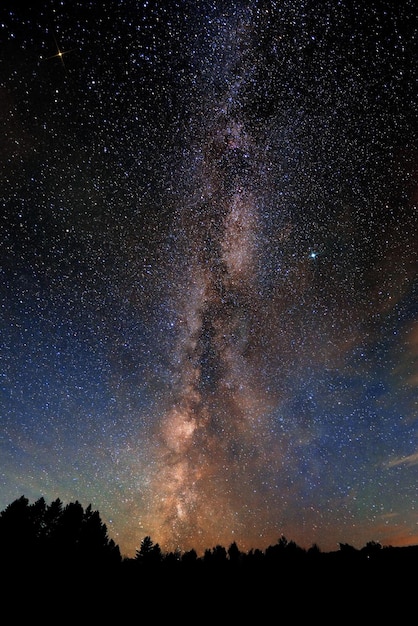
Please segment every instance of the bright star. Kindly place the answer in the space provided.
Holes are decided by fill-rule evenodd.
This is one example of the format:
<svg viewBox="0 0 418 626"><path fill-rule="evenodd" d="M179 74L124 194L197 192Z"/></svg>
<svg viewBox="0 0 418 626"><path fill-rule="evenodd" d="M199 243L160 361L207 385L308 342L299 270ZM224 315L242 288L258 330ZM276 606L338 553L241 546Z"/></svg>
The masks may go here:
<svg viewBox="0 0 418 626"><path fill-rule="evenodd" d="M59 46L55 37L54 38L55 44L57 49L57 53L51 56L46 58L46 60L49 60L55 58L60 58L62 63L63 67L65 67L63 56L73 51L74 49L69 50L65 51L61 50Z"/></svg>

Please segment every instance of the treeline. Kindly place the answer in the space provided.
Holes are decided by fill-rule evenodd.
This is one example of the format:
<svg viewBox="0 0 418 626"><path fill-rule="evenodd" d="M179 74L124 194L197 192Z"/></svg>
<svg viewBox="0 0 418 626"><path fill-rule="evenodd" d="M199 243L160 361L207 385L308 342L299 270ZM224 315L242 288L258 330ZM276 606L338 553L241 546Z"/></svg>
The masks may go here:
<svg viewBox="0 0 418 626"><path fill-rule="evenodd" d="M199 556L194 549L184 552L163 552L150 536L143 537L133 558L122 556L119 547L108 535L107 527L90 504L85 510L78 501L65 505L58 499L48 504L42 498L31 504L23 495L0 512L0 566L3 622L57 624L162 623L180 620L185 626L200 623L232 624L247 623L261 624L302 623L318 619L321 624L366 621L373 623L400 622L411 618L404 599L415 594L414 570L418 561L418 545L407 548L384 547L372 540L360 550L344 543L334 552L322 552L316 544L306 550L282 536L265 550L255 549L243 553L234 541L228 548L217 544ZM409 614L401 617L406 606Z"/></svg>
<svg viewBox="0 0 418 626"><path fill-rule="evenodd" d="M108 535L107 527L102 521L98 511L94 511L90 504L86 509L77 501L64 506L59 497L48 505L43 497L31 504L25 496L21 496L6 507L0 514L0 540L2 548L0 552L0 562L9 565L35 567L48 566L55 569L63 564L114 566L121 562L120 549Z"/></svg>
<svg viewBox="0 0 418 626"><path fill-rule="evenodd" d="M64 505L59 498L47 505L43 497L31 504L23 495L7 506L0 514L0 565L3 571L16 571L30 573L67 571L113 573L134 580L144 574L148 576L183 573L192 575L253 574L259 576L266 572L287 575L297 572L300 578L306 573L310 576L316 572L340 572L349 567L357 571L380 572L382 567L392 571L396 568L418 564L418 546L402 548L384 547L379 542L371 541L359 550L349 544L341 543L335 552L323 552L315 543L310 549L305 549L281 536L275 545L270 545L264 550L252 549L247 552L241 551L235 541L228 547L218 545L207 549L200 557L194 549L184 552L163 552L158 543L154 543L150 535L143 538L133 558L122 556L118 545L111 539L98 511L94 511L90 505L85 509L78 501Z"/></svg>

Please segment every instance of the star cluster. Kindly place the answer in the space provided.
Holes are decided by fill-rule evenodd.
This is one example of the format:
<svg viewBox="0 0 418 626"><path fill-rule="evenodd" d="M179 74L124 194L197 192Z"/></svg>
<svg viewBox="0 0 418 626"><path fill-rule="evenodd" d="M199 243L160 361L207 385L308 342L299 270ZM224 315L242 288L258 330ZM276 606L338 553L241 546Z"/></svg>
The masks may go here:
<svg viewBox="0 0 418 626"><path fill-rule="evenodd" d="M81 502L98 510L123 554L133 555L147 534L165 550L202 550L236 541L240 549L265 548L283 534L301 546L333 550L341 542L361 547L371 540L387 545L418 544L417 515L418 252L417 51L418 17L414 0L297 2L204 0L80 2L45 0L23 7L6 1L0 10L2 83L0 105L3 133L0 168L2 197L0 274L1 318L0 509L19 496Z"/></svg>

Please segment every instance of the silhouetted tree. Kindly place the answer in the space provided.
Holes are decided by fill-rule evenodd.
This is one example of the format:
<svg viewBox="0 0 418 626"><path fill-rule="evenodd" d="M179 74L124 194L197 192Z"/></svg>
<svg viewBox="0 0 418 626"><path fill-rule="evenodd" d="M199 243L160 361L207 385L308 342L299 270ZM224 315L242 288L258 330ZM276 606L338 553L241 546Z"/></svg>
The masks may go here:
<svg viewBox="0 0 418 626"><path fill-rule="evenodd" d="M381 544L377 542L373 541L369 541L361 550L361 552L365 557L369 559L373 559L379 556L381 552L382 548Z"/></svg>
<svg viewBox="0 0 418 626"><path fill-rule="evenodd" d="M252 547L244 557L244 561L249 567L254 566L252 565L258 566L264 562L265 558L265 556L261 549L258 548L254 549Z"/></svg>
<svg viewBox="0 0 418 626"><path fill-rule="evenodd" d="M158 543L154 544L150 536L145 536L141 542L140 548L136 551L136 555L135 560L142 565L153 566L160 564L162 560L162 552L160 547Z"/></svg>
<svg viewBox="0 0 418 626"><path fill-rule="evenodd" d="M227 558L227 552L224 546L220 545L216 545L213 549L212 552L212 561L215 563L219 564L223 564L226 562Z"/></svg>
<svg viewBox="0 0 418 626"><path fill-rule="evenodd" d="M162 555L162 560L165 566L172 567L172 568L179 565L181 561L181 552L178 550L174 550Z"/></svg>
<svg viewBox="0 0 418 626"><path fill-rule="evenodd" d="M87 509L85 510L80 530L79 541L79 549L81 558L90 562L94 562L99 565L116 563L120 561L120 552L114 541L108 537L107 526L102 522L98 511L93 511L91 505L88 505Z"/></svg>
<svg viewBox="0 0 418 626"><path fill-rule="evenodd" d="M47 506L43 497L30 505L27 498L22 496L0 513L0 540L4 546L2 557L2 562L45 570L58 565L65 567L71 564L86 564L90 566L117 563L121 561L119 547L108 537L106 525L102 523L99 513L93 510L89 504L85 512L79 502L71 503L63 507L59 498Z"/></svg>
<svg viewBox="0 0 418 626"><path fill-rule="evenodd" d="M227 553L226 548L220 545L217 545L211 549L206 549L203 556L203 560L206 566L220 566L224 565L227 561Z"/></svg>
<svg viewBox="0 0 418 626"><path fill-rule="evenodd" d="M203 555L203 562L206 564L208 564L212 562L212 551L210 548L206 548Z"/></svg>
<svg viewBox="0 0 418 626"><path fill-rule="evenodd" d="M321 554L321 550L319 546L315 543L308 549L307 553L311 556L316 556L320 554Z"/></svg>
<svg viewBox="0 0 418 626"><path fill-rule="evenodd" d="M196 550L192 549L183 554L181 558L181 562L187 566L191 566L196 564L198 558Z"/></svg>
<svg viewBox="0 0 418 626"><path fill-rule="evenodd" d="M140 560L146 557L151 551L153 546L153 542L150 536L145 536L142 540L140 546L140 547L136 552L136 560Z"/></svg>
<svg viewBox="0 0 418 626"><path fill-rule="evenodd" d="M236 542L233 542L229 547L227 552L228 554L229 559L232 564L238 564L241 560L241 553Z"/></svg>
<svg viewBox="0 0 418 626"><path fill-rule="evenodd" d="M6 507L0 514L0 538L2 549L2 561L19 563L29 557L32 552L36 542L36 531L30 513L29 501L25 496L21 496Z"/></svg>
<svg viewBox="0 0 418 626"><path fill-rule="evenodd" d="M68 562L75 561L79 558L80 554L80 543L79 545L82 524L84 516L83 506L77 501L65 505L63 509L60 517L56 526L53 538L55 544L55 548L59 551L59 560Z"/></svg>
<svg viewBox="0 0 418 626"><path fill-rule="evenodd" d="M357 549L351 545L347 543L339 543L340 552L344 554L346 556L352 556L358 553Z"/></svg>

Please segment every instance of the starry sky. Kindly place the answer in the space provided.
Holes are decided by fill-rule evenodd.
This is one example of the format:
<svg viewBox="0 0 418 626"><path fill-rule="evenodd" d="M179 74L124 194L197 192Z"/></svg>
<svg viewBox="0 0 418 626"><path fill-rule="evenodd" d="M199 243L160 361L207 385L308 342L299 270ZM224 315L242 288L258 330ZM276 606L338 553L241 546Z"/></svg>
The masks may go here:
<svg viewBox="0 0 418 626"><path fill-rule="evenodd" d="M124 556L133 556L147 534L165 550L198 551L235 541L242 551L274 545L281 535L307 549L315 543L323 551L338 549L339 542L361 548L370 540L393 546L418 544L418 223L417 60L418 10L414 0L144 1L46 0L23 4L4 0L0 9L1 233L0 264L0 511L19 496L93 505Z"/></svg>

